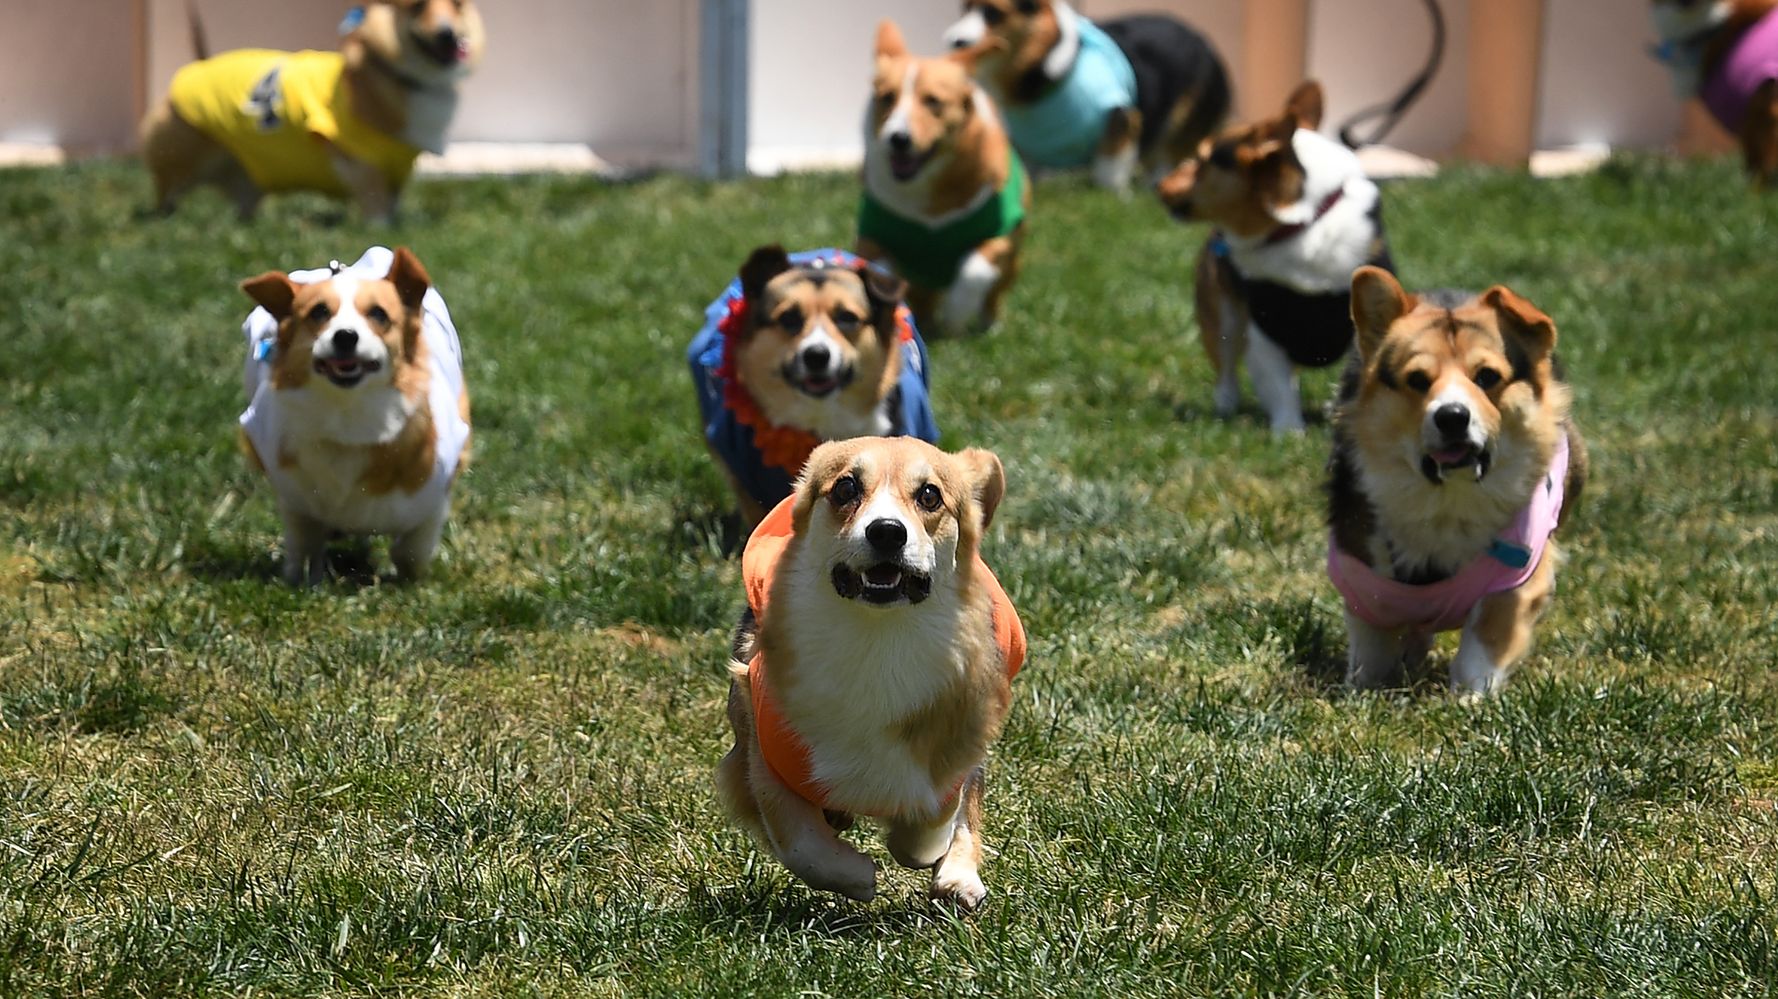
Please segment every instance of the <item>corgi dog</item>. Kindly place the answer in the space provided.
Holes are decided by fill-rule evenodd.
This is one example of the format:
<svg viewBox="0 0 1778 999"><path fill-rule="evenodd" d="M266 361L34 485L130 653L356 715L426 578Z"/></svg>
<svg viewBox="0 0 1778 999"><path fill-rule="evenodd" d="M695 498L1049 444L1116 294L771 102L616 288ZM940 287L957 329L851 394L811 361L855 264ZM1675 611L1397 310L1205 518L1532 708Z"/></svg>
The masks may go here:
<svg viewBox="0 0 1778 999"><path fill-rule="evenodd" d="M1055 170L1091 166L1095 182L1109 189L1125 192L1138 169L1151 181L1194 153L1201 141L1220 128L1231 106L1230 85L1223 62L1203 35L1173 17L1155 14L1090 21L1062 0L965 0L963 17L945 33L944 40L952 49L976 51L975 74L997 101L1017 149L1033 166Z"/></svg>
<svg viewBox="0 0 1778 999"><path fill-rule="evenodd" d="M166 98L148 112L141 129L142 154L153 178L159 210L170 214L187 191L204 183L221 187L234 201L241 219L252 218L264 193L306 189L356 201L366 219L388 223L420 151L440 153L458 102L458 86L480 60L486 43L481 18L472 0L372 0L346 17L340 51L236 50L205 59L199 30L199 60L177 71Z"/></svg>
<svg viewBox="0 0 1778 999"><path fill-rule="evenodd" d="M980 555L981 541L1004 493L1004 471L995 454L974 448L953 456L912 438L862 438L823 444L813 453L793 495L776 506L751 537L742 561L748 604L735 635L727 713L736 742L716 767L716 786L728 813L791 872L810 886L866 902L876 895L876 865L838 835L861 813L881 820L889 853L905 867L931 870L931 896L974 909L987 894L980 876L984 759L1010 708L1010 682L1024 661L1025 637L1017 613Z"/></svg>
<svg viewBox="0 0 1778 999"><path fill-rule="evenodd" d="M1550 604L1559 557L1552 533L1577 504L1588 470L1587 449L1570 415L1571 390L1561 379L1554 322L1533 304L1501 285L1476 296L1448 293L1407 294L1387 270L1364 266L1352 278L1352 306L1358 350L1343 379L1335 418L1328 490L1330 536L1328 572L1345 603L1349 640L1348 683L1361 688L1396 686L1425 656L1435 633L1461 629L1461 641L1448 675L1453 690L1478 694L1496 690L1530 647L1533 627Z"/></svg>
<svg viewBox="0 0 1778 999"><path fill-rule="evenodd" d="M1757 187L1766 188L1778 180L1778 0L1653 0L1652 13L1662 42L1655 52L1673 73L1675 89L1682 97L1700 99L1721 125L1739 139L1747 169Z"/></svg>
<svg viewBox="0 0 1778 999"><path fill-rule="evenodd" d="M259 304L243 326L249 344L244 374L248 406L240 418L241 441L251 463L271 481L284 527L284 576L293 585L316 585L326 578L326 543L332 534L391 536L391 558L402 579L419 579L429 567L449 512L451 488L468 461L470 412L459 341L447 308L423 266L409 250L372 247L356 264L293 273L269 272L242 282L241 289Z"/></svg>
<svg viewBox="0 0 1778 999"><path fill-rule="evenodd" d="M1317 132L1325 103L1320 85L1310 81L1297 88L1279 117L1222 131L1160 182L1157 191L1164 204L1182 221L1208 221L1217 227L1198 256L1195 271L1196 311L1203 345L1216 373L1214 408L1221 417L1232 415L1239 403L1238 364L1244 358L1256 394L1275 433L1293 433L1305 428L1295 369L1332 365L1347 353L1352 339L1349 296L1352 271L1367 264L1394 270L1382 221L1380 192L1350 149Z"/></svg>
<svg viewBox="0 0 1778 999"><path fill-rule="evenodd" d="M908 301L923 328L951 335L990 327L1017 274L1025 220L1031 204L1031 182L1001 123L993 100L970 78L970 54L931 59L911 56L899 27L887 19L879 27L876 42L874 89L865 122L864 190L858 223L858 254L888 267L909 282Z"/></svg>
<svg viewBox="0 0 1778 999"><path fill-rule="evenodd" d="M935 443L939 432L931 409L926 349L903 298L906 283L855 255L834 248L788 254L779 245L767 245L752 252L727 290L706 308L706 322L687 350L707 444L736 495L743 534L750 532L767 511L789 495L811 452L823 441L866 436L912 436Z"/></svg>

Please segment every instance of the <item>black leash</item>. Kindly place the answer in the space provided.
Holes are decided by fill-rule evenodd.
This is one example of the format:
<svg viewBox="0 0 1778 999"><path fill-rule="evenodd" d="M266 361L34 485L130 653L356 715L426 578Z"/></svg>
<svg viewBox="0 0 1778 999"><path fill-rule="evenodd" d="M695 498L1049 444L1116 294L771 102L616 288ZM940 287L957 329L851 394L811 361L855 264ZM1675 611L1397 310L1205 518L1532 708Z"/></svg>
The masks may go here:
<svg viewBox="0 0 1778 999"><path fill-rule="evenodd" d="M1439 0L1425 0L1433 28L1432 50L1427 63L1392 102L1363 109L1349 116L1340 127L1338 133L1341 141L1351 149L1380 142L1401 120L1434 78L1442 62L1446 45L1446 24ZM1354 129L1359 123L1381 118L1369 135L1362 138L1354 136Z"/></svg>

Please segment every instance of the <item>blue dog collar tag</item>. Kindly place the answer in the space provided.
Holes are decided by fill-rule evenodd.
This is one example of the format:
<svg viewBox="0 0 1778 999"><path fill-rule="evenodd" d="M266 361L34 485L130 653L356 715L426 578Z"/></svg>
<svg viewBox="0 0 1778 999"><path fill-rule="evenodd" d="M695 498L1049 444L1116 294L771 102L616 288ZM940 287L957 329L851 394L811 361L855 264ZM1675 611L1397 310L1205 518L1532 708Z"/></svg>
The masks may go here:
<svg viewBox="0 0 1778 999"><path fill-rule="evenodd" d="M348 35L362 25L365 14L364 6L354 6L347 11L341 21L338 30L341 35Z"/></svg>
<svg viewBox="0 0 1778 999"><path fill-rule="evenodd" d="M1487 554L1502 564L1514 569L1523 569L1529 564L1531 553L1528 548L1512 544L1504 540L1497 538L1491 541Z"/></svg>
<svg viewBox="0 0 1778 999"><path fill-rule="evenodd" d="M255 346L253 356L256 361L265 362L269 361L275 349L275 340L267 339L258 342Z"/></svg>

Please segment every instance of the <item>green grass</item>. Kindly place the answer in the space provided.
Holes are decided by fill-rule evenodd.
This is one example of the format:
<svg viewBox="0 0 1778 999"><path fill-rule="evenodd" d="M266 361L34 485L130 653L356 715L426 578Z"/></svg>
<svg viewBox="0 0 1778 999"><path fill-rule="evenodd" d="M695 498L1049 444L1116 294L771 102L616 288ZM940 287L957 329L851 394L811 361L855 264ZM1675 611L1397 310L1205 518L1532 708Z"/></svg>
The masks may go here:
<svg viewBox="0 0 1778 999"><path fill-rule="evenodd" d="M1185 279L1197 239L1141 197L1125 203L1068 179L1041 185L1024 276L995 335L934 345L935 399L947 446L988 445L1006 460L1010 489L988 550L1029 626L1032 654L990 773L986 910L965 920L925 905L922 874L888 870L879 901L865 907L809 893L722 821L708 775L725 745L723 656L741 590L721 543L726 491L699 442L682 351L705 306L755 243L846 244L855 183L837 176L712 185L671 177L618 186L573 178L420 183L395 232L365 231L315 200L278 200L257 225L234 226L221 199L198 198L170 222L140 219L149 185L130 163L0 173L0 178L0 994L887 994L1766 995L1778 985L1778 268L1778 201L1749 196L1735 166L1631 159L1573 181L1464 170L1388 190L1391 232L1409 286L1510 284L1555 316L1596 466L1539 648L1498 700L1464 704L1438 687L1447 644L1419 689L1392 696L1346 696L1335 685L1345 640L1323 563L1319 485L1327 429L1276 443L1256 414L1215 422ZM463 333L476 404L477 448L434 579L418 587L341 584L295 593L276 581L278 526L267 491L235 453L244 275L348 257L380 239L414 245L446 293Z"/></svg>

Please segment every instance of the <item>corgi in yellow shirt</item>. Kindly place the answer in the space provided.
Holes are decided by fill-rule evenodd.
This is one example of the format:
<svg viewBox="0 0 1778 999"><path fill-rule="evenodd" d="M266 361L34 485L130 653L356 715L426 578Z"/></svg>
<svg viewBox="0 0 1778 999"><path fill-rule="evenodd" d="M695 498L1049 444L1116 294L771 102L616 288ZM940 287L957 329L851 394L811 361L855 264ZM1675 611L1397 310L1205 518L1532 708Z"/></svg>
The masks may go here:
<svg viewBox="0 0 1778 999"><path fill-rule="evenodd" d="M233 198L243 220L252 217L264 193L306 189L356 201L368 220L391 221L399 193L421 151L441 152L458 97L457 85L480 60L486 38L473 0L428 0L418 3L377 0L347 15L340 52L237 49L184 66L174 77L165 100L149 112L142 129L143 156L153 176L160 210L169 214L188 190L204 184L218 185Z"/></svg>

